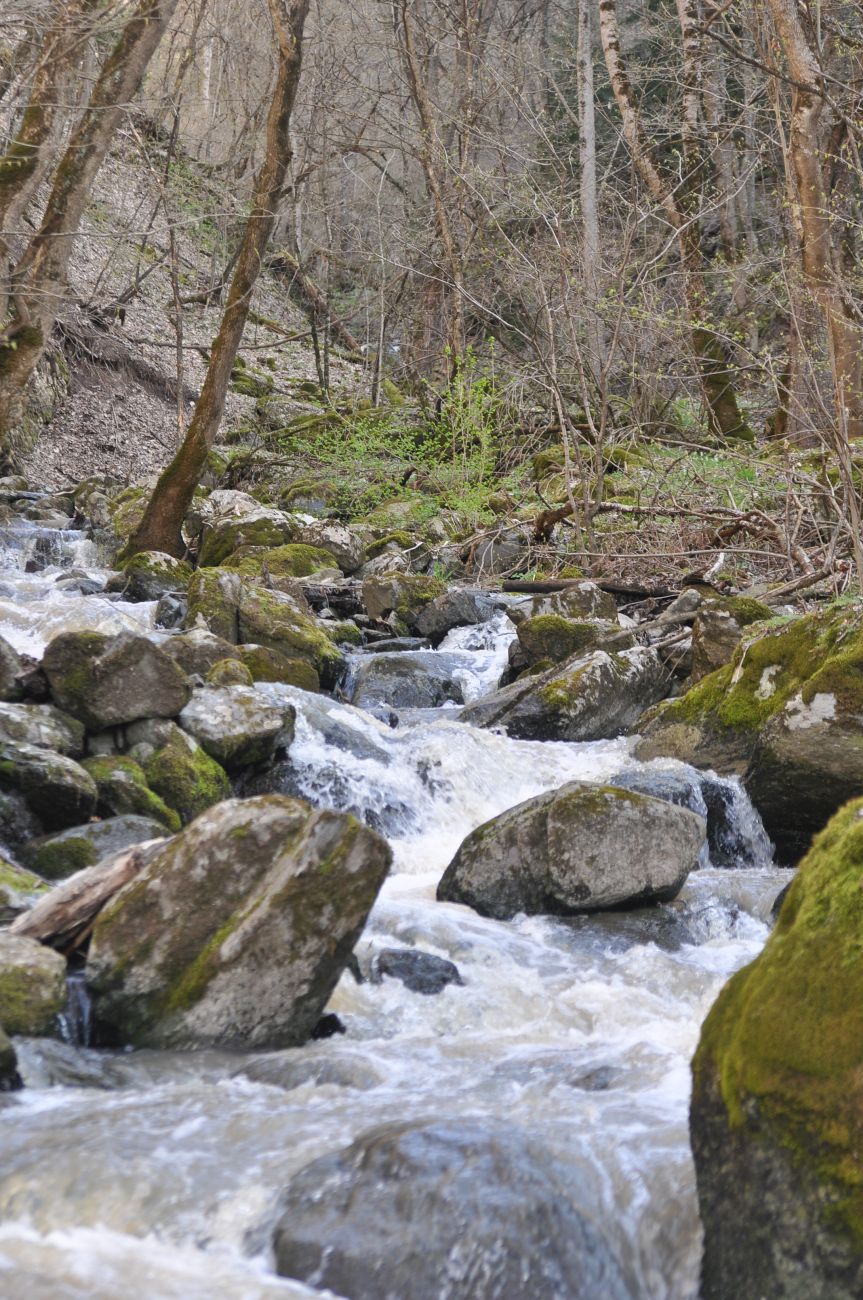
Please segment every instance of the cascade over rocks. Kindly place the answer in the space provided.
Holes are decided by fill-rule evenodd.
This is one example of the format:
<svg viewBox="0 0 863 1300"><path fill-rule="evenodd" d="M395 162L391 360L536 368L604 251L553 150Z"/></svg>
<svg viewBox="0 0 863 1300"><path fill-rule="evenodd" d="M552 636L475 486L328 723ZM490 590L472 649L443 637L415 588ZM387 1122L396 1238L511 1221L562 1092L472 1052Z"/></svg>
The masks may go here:
<svg viewBox="0 0 863 1300"><path fill-rule="evenodd" d="M589 1177L561 1164L543 1145L513 1125L465 1119L448 1122L388 1124L365 1134L346 1149L317 1159L295 1176L283 1196L273 1242L277 1273L307 1281L353 1300L427 1300L431 1296L459 1295L478 1300L558 1300L563 1296L601 1297L605 1300L633 1300L601 1229L586 1208L596 1201Z"/></svg>
<svg viewBox="0 0 863 1300"><path fill-rule="evenodd" d="M860 959L860 936L863 931L863 799L846 805L817 837L792 882L775 927L760 957L729 979L705 1021L694 1060L690 1126L704 1234L702 1293L706 1300L755 1295L766 1300L854 1300L863 1293L863 1139L861 1135L863 1035L863 964Z"/></svg>
<svg viewBox="0 0 863 1300"><path fill-rule="evenodd" d="M11 1035L47 1035L54 1032L58 1015L63 1008L66 996L66 962L60 955L31 939L0 932L0 1029Z"/></svg>
<svg viewBox="0 0 863 1300"><path fill-rule="evenodd" d="M649 706L662 699L668 689L668 677L655 650L638 647L618 653L596 651L576 657L541 674L519 680L468 705L460 715L460 720L481 727L501 726L513 739L585 741L614 737L629 729Z"/></svg>
<svg viewBox="0 0 863 1300"><path fill-rule="evenodd" d="M49 682L53 698L60 707L94 731L143 718L176 716L190 699L191 686L186 676L163 650L148 638L125 632L113 637L94 632L65 632L54 638L47 646L42 665Z"/></svg>
<svg viewBox="0 0 863 1300"><path fill-rule="evenodd" d="M688 810L629 790L583 782L572 782L513 807L477 828L464 840L437 887L437 900L467 904L481 914L505 921L518 913L563 915L670 900L676 896L696 863L706 836L705 820Z"/></svg>
<svg viewBox="0 0 863 1300"><path fill-rule="evenodd" d="M209 687L198 690L179 716L179 726L194 738L211 758L230 771L246 767L266 764L279 749L286 749L292 741L296 714L293 706L274 703L249 686Z"/></svg>
<svg viewBox="0 0 863 1300"><path fill-rule="evenodd" d="M208 811L155 854L135 879L101 913L95 925L86 974L93 999L94 1028L97 1042L183 1049L213 1046L262 1050L300 1044L308 1038L350 956L389 867L392 853L384 840L348 815L314 810L301 801L275 796L227 801Z"/></svg>

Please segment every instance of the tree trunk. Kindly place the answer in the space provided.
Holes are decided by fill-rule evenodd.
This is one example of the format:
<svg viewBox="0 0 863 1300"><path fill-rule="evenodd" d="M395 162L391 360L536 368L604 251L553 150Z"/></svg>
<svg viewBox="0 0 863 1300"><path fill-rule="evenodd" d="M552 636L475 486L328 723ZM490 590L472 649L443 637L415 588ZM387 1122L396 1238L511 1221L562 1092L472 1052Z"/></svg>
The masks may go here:
<svg viewBox="0 0 863 1300"><path fill-rule="evenodd" d="M265 156L257 178L253 203L245 231L220 328L212 352L202 391L184 441L170 465L162 472L140 525L123 553L127 556L146 550L156 550L178 556L183 554L182 524L221 422L230 377L249 312L254 289L275 223L291 160L290 122L301 71L303 31L310 0L267 0L279 51L277 82L267 120Z"/></svg>
<svg viewBox="0 0 863 1300"><path fill-rule="evenodd" d="M599 309L600 289L600 240L598 211L592 17L593 0L578 0L577 70L578 76L580 194L583 266L587 304L587 325L590 371L597 388L601 388L606 357L602 316Z"/></svg>
<svg viewBox="0 0 863 1300"><path fill-rule="evenodd" d="M101 70L88 104L57 168L42 222L13 271L9 291L12 321L0 335L0 455L14 463L13 437L23 414L25 389L45 349L65 293L68 262L91 189L115 135L124 108L133 100L157 45L176 6L178 0L139 0Z"/></svg>

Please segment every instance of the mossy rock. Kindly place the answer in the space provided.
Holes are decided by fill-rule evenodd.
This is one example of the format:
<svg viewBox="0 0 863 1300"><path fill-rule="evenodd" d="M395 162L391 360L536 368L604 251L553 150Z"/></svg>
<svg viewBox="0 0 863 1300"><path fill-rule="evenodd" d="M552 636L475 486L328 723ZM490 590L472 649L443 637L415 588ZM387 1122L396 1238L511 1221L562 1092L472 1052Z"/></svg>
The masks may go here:
<svg viewBox="0 0 863 1300"><path fill-rule="evenodd" d="M334 683L344 664L343 656L317 622L299 609L291 597L281 592L244 584L241 590L239 612L239 637L242 643L258 644L277 651L289 658L299 658L312 665L325 685Z"/></svg>
<svg viewBox="0 0 863 1300"><path fill-rule="evenodd" d="M0 1094L16 1090L23 1085L17 1069L17 1059L14 1047L4 1031L0 1027Z"/></svg>
<svg viewBox="0 0 863 1300"><path fill-rule="evenodd" d="M231 374L231 390L239 395L260 400L272 393L274 382L273 375L265 371L253 371L244 366L239 366L235 364Z"/></svg>
<svg viewBox="0 0 863 1300"><path fill-rule="evenodd" d="M30 868L49 880L62 880L80 870L144 841L163 838L169 832L163 821L138 814L124 814L70 828L56 835L39 837L29 842L22 851L22 856Z"/></svg>
<svg viewBox="0 0 863 1300"><path fill-rule="evenodd" d="M231 790L229 778L223 768L190 737L177 728L167 743L146 761L144 769L148 784L179 816L183 824L187 824L208 808L230 796Z"/></svg>
<svg viewBox="0 0 863 1300"><path fill-rule="evenodd" d="M221 567L237 572L247 578L260 578L264 576L294 578L307 577L319 570L333 567L333 556L323 549L299 543L269 547L244 546L224 561Z"/></svg>
<svg viewBox="0 0 863 1300"><path fill-rule="evenodd" d="M363 602L369 617L379 621L394 613L408 628L415 626L417 617L425 606L446 593L446 584L440 579L431 576L400 573L388 573L378 576L365 578L362 587Z"/></svg>
<svg viewBox="0 0 863 1300"><path fill-rule="evenodd" d="M252 685L253 679L249 668L238 658L231 657L220 660L211 667L206 676L207 685L215 687L234 685Z"/></svg>
<svg viewBox="0 0 863 1300"><path fill-rule="evenodd" d="M28 808L45 829L52 830L75 824L92 815L95 809L97 792L95 784L89 774L76 762L64 755L29 744L16 744L0 741L0 790L20 791Z"/></svg>
<svg viewBox="0 0 863 1300"><path fill-rule="evenodd" d="M238 639L238 614L241 580L239 574L219 569L198 569L189 584L186 624L187 629L203 628L229 644L236 644Z"/></svg>
<svg viewBox="0 0 863 1300"><path fill-rule="evenodd" d="M128 757L113 755L85 760L82 765L95 781L98 793L97 812L101 817L111 817L129 814L138 814L162 823L171 833L179 831L181 823L178 814L164 803L162 798L149 788L144 770L138 763Z"/></svg>
<svg viewBox="0 0 863 1300"><path fill-rule="evenodd" d="M10 923L18 915L29 908L39 897L50 889L49 885L34 873L0 856L0 926Z"/></svg>
<svg viewBox="0 0 863 1300"><path fill-rule="evenodd" d="M54 1033L57 1028L57 1017L64 1007L66 998L66 962L61 956L32 939L0 933L0 1026L7 1034L40 1036Z"/></svg>
<svg viewBox="0 0 863 1300"><path fill-rule="evenodd" d="M108 582L108 591L122 592L125 598L131 601L150 601L157 600L166 593L183 591L187 589L193 573L191 565L170 555L159 552L146 551L137 553L124 563L120 571Z"/></svg>
<svg viewBox="0 0 863 1300"><path fill-rule="evenodd" d="M565 661L575 655L599 645L610 636L618 636L621 630L616 623L582 622L571 620L555 614L547 614L528 619L519 624L517 631L518 639L531 665L545 662L548 666ZM617 648L625 648L625 643L621 643Z"/></svg>
<svg viewBox="0 0 863 1300"><path fill-rule="evenodd" d="M535 482L541 482L549 477L559 473L565 462L565 454L562 446L545 449L535 454L531 459L531 466Z"/></svg>
<svg viewBox="0 0 863 1300"><path fill-rule="evenodd" d="M199 554L199 566L203 568L221 565L242 547L279 548L292 541L298 532L298 523L289 514L260 505L250 512L237 517L222 518L216 523L206 528Z"/></svg>
<svg viewBox="0 0 863 1300"><path fill-rule="evenodd" d="M320 692L320 678L314 667L303 659L290 658L284 654L271 648L258 645L242 645L237 648L237 654L250 673L253 682L273 682L291 685L312 692Z"/></svg>
<svg viewBox="0 0 863 1300"><path fill-rule="evenodd" d="M337 645L347 644L354 646L359 646L363 644L362 633L356 623L348 619L334 622L328 624L328 634Z"/></svg>
<svg viewBox="0 0 863 1300"><path fill-rule="evenodd" d="M130 487L109 500L108 506L110 513L110 527L118 543L123 544L127 543L143 518L150 496L144 488Z"/></svg>
<svg viewBox="0 0 863 1300"><path fill-rule="evenodd" d="M844 806L817 838L795 877L762 955L728 981L705 1022L694 1061L691 1126L705 1239L703 1294L710 1300L736 1295L759 1295L771 1300L792 1296L851 1300L863 1293L863 966L860 949L863 932L863 799Z"/></svg>
<svg viewBox="0 0 863 1300"><path fill-rule="evenodd" d="M282 508L315 515L324 515L333 510L339 499L339 490L335 483L328 479L319 479L308 478L295 481L282 495L279 503Z"/></svg>
<svg viewBox="0 0 863 1300"><path fill-rule="evenodd" d="M366 546L366 556L367 560L373 559L385 552L395 552L408 549L415 545L416 539L414 535L404 530L395 530L376 538Z"/></svg>

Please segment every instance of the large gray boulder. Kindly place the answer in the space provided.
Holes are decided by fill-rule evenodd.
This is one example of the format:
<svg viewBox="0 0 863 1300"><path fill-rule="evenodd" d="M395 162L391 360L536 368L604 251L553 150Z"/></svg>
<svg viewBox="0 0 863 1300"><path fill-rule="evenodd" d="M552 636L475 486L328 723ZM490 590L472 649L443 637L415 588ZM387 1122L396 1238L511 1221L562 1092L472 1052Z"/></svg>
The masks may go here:
<svg viewBox="0 0 863 1300"><path fill-rule="evenodd" d="M467 904L482 915L506 920L518 913L563 915L670 900L678 893L697 860L706 836L705 820L688 810L635 792L583 782L573 782L522 803L475 829L463 842L437 887L438 900Z"/></svg>
<svg viewBox="0 0 863 1300"><path fill-rule="evenodd" d="M460 716L461 721L484 727L500 726L513 738L537 740L587 741L615 737L631 728L646 709L661 699L667 692L669 679L656 651L651 649L634 648L617 653L594 651L574 658L541 674L519 680L467 706Z"/></svg>
<svg viewBox="0 0 863 1300"><path fill-rule="evenodd" d="M191 686L186 676L163 650L146 637L124 632L114 637L94 632L67 632L53 639L46 648L43 664L54 702L93 731L147 717L175 717L191 696Z"/></svg>
<svg viewBox="0 0 863 1300"><path fill-rule="evenodd" d="M420 636L428 637L435 646L454 628L482 623L491 619L499 606L487 592L465 588L453 588L436 597L420 611L415 620L415 627Z"/></svg>
<svg viewBox="0 0 863 1300"><path fill-rule="evenodd" d="M52 750L58 753L73 757L83 754L85 729L79 721L51 705L43 704L1 703L0 708L0 740L16 743L24 743Z"/></svg>
<svg viewBox="0 0 863 1300"><path fill-rule="evenodd" d="M539 617L554 616L577 621L596 619L617 623L617 606L613 596L603 590L596 584L588 580L580 580L558 592L536 595L514 605L509 613L512 621L517 624L528 619Z"/></svg>
<svg viewBox="0 0 863 1300"><path fill-rule="evenodd" d="M461 704L463 700L462 688L453 676L452 663L444 653L428 651L407 655L400 653L384 653L369 655L360 659L354 673L349 702L363 708L383 704L396 708L436 708L448 702Z"/></svg>
<svg viewBox="0 0 863 1300"><path fill-rule="evenodd" d="M55 830L84 821L95 813L97 799L97 787L91 776L77 762L66 756L36 745L0 741L0 790L19 792L28 808L46 830Z"/></svg>
<svg viewBox="0 0 863 1300"><path fill-rule="evenodd" d="M46 1035L54 1032L58 1015L64 1007L66 996L66 961L59 954L31 939L0 932L0 1029L11 1035Z"/></svg>
<svg viewBox="0 0 863 1300"><path fill-rule="evenodd" d="M273 1240L277 1272L283 1276L301 1279L351 1300L429 1300L433 1297L457 1296L480 1300L561 1300L565 1297L632 1300L613 1253L590 1209L597 1196L587 1173L562 1164L545 1146L511 1124L459 1119L446 1122L389 1124L365 1134L345 1150L319 1158L296 1175L284 1195Z"/></svg>
<svg viewBox="0 0 863 1300"><path fill-rule="evenodd" d="M362 566L365 556L365 550L362 538L350 528L336 520L320 519L303 525L300 537L301 542L329 553L341 571L347 575L353 574Z"/></svg>
<svg viewBox="0 0 863 1300"><path fill-rule="evenodd" d="M278 749L286 749L290 744L294 734L295 710L291 705L276 703L264 697L251 686L208 687L197 691L179 716L179 726L194 738L208 755L229 771L265 764L272 759Z"/></svg>
<svg viewBox="0 0 863 1300"><path fill-rule="evenodd" d="M137 553L127 561L119 572L112 576L107 585L107 591L122 593L125 599L133 602L156 601L168 593L185 592L193 573L191 564L164 553L151 551Z"/></svg>
<svg viewBox="0 0 863 1300"><path fill-rule="evenodd" d="M94 1029L98 1042L184 1049L213 1046L260 1050L301 1044L310 1035L356 943L388 869L392 853L384 840L348 815L314 810L302 802L277 795L247 800L229 800L209 810L154 855L135 880L115 897L96 922L87 967L87 980L93 999Z"/></svg>
<svg viewBox="0 0 863 1300"><path fill-rule="evenodd" d="M56 835L39 837L32 840L21 851L26 864L48 880L60 880L136 844L165 837L168 832L163 822L146 816L127 814L72 827Z"/></svg>

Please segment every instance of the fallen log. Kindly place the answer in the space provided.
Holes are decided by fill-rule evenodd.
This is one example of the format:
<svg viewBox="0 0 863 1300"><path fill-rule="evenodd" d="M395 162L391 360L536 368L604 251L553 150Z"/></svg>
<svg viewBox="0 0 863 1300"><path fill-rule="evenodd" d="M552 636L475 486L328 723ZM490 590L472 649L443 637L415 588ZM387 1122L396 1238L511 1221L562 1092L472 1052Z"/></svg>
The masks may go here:
<svg viewBox="0 0 863 1300"><path fill-rule="evenodd" d="M597 581L590 579L551 579L534 581L520 580L508 580L503 582L501 590L506 593L541 594L551 594L578 587L585 581L590 581L598 588L613 595L619 595L634 599L644 599L652 597L663 598L673 597L679 594L679 590L663 587L648 588L601 580Z"/></svg>

